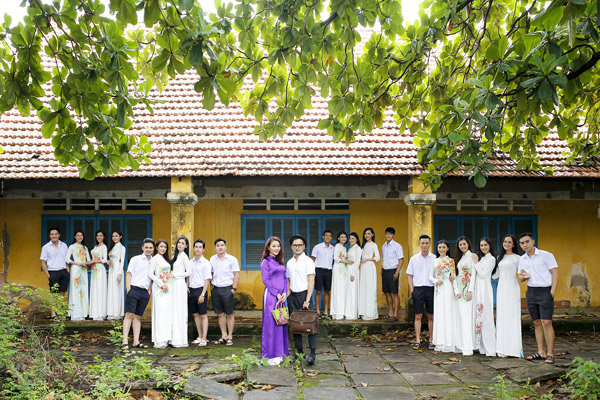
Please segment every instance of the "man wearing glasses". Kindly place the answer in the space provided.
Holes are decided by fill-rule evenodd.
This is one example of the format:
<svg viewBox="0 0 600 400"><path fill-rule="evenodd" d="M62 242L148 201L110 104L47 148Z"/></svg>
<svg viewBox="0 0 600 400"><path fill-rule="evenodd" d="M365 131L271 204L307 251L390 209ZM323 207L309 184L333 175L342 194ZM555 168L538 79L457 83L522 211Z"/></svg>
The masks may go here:
<svg viewBox="0 0 600 400"><path fill-rule="evenodd" d="M315 275L315 264L312 259L304 253L306 246L306 240L301 236L295 235L290 239L290 243L294 256L287 262L286 275L288 282L288 290L287 299L290 316L294 309L310 309L310 302L314 287ZM307 359L308 364L314 364L316 357L316 335L308 335L308 341L311 352ZM294 362L303 352L302 334L294 334L294 341L296 349L296 355Z"/></svg>

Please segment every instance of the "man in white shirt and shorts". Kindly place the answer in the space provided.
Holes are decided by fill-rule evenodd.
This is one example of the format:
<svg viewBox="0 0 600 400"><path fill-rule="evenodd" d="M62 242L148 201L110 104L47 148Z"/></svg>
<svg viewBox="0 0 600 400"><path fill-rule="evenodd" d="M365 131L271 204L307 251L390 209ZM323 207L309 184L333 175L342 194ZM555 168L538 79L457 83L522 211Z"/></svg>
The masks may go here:
<svg viewBox="0 0 600 400"><path fill-rule="evenodd" d="M217 254L211 257L210 261L212 272L212 288L211 293L213 306L214 310L218 317L219 326L221 331L221 338L214 343L216 344L225 344L232 347L233 343L232 336L235 324L234 311L234 295L237 290L240 272L240 267L237 258L226 253L226 240L219 238L214 241Z"/></svg>
<svg viewBox="0 0 600 400"><path fill-rule="evenodd" d="M332 280L332 276L334 253L334 246L330 243L332 239L332 232L329 230L325 230L322 237L324 241L314 246L310 257L315 264L316 270L315 284L316 296L316 308L318 313L320 314L320 307L321 293L324 292L324 311L323 315L329 315L330 295Z"/></svg>
<svg viewBox="0 0 600 400"><path fill-rule="evenodd" d="M212 278L210 262L202 255L205 247L205 242L201 239L197 239L193 245L194 256L190 261L192 272L188 280L189 287L188 300L188 311L193 314L194 321L198 332L198 338L192 342L200 347L204 347L208 345L207 338L208 323L207 312L207 307L208 299L207 292Z"/></svg>
<svg viewBox="0 0 600 400"><path fill-rule="evenodd" d="M546 364L555 364L554 349L555 335L552 322L554 307L554 298L558 282L558 267L554 254L536 248L532 233L524 233L519 236L520 245L524 252L519 261L519 281L527 281L526 299L528 310L534 324L537 348L538 352L525 358L530 361L545 359ZM547 352L544 347L544 341L547 347Z"/></svg>

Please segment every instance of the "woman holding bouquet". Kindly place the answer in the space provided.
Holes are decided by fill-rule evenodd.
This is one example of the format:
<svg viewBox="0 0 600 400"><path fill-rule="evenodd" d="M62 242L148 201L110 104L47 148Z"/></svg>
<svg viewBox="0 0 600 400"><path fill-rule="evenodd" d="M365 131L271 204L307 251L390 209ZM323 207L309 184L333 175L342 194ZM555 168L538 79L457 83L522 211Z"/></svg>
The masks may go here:
<svg viewBox="0 0 600 400"><path fill-rule="evenodd" d="M88 307L89 303L88 294L88 275L87 266L90 259L87 247L83 243L85 234L81 231L76 231L74 237L74 243L68 249L66 257L66 263L70 265L70 281L68 298L69 310L69 316L75 321L84 320L88 315Z"/></svg>
<svg viewBox="0 0 600 400"><path fill-rule="evenodd" d="M161 349L166 347L172 339L173 321L173 300L171 284L172 284L171 264L167 260L169 259L168 252L168 243L163 239L159 239L156 243L156 253L151 262L149 276L153 282L152 289L152 339L155 348Z"/></svg>
<svg viewBox="0 0 600 400"><path fill-rule="evenodd" d="M94 320L103 320L107 315L106 309L107 283L107 277L105 265L108 261L107 248L104 242L105 236L102 231L96 231L96 246L92 249L91 254L92 261L89 264L91 271L89 306L89 316Z"/></svg>
<svg viewBox="0 0 600 400"><path fill-rule="evenodd" d="M440 240L437 245L436 258L433 262L429 279L435 284L434 299L434 319L432 341L435 346L435 351L442 352L455 352L456 338L456 300L453 285L456 276L454 260L450 256L448 243L444 240Z"/></svg>
<svg viewBox="0 0 600 400"><path fill-rule="evenodd" d="M474 319L473 297L476 275L475 265L479 260L477 255L473 254L471 243L467 237L462 236L457 239L457 244L454 259L456 267L456 278L454 282L455 293L458 299L457 314L457 336L456 347L466 356L473 355L474 345Z"/></svg>
<svg viewBox="0 0 600 400"><path fill-rule="evenodd" d="M334 262L332 276L331 303L331 308L330 310L332 318L338 320L344 318L345 304L348 285L348 279L347 275L348 269L348 265L354 263L347 259L347 251L345 245L348 239L346 232L342 231L337 235L337 243L334 250Z"/></svg>
<svg viewBox="0 0 600 400"><path fill-rule="evenodd" d="M283 361L283 357L289 356L288 325L277 325L273 316L272 311L281 306L285 306L287 295L287 291L286 268L283 262L283 254L282 243L278 237L269 237L264 248L261 264L261 272L262 280L265 286L263 297L263 306L262 335L261 350L262 358L267 358L269 365L278 365Z"/></svg>
<svg viewBox="0 0 600 400"><path fill-rule="evenodd" d="M348 264L347 283L348 287L346 292L345 309L344 313L347 320L354 320L358 318L358 298L359 276L360 271L359 268L361 260L362 250L360 246L360 240L358 234L355 232L350 233L349 242L350 248L347 254L347 260L351 263Z"/></svg>

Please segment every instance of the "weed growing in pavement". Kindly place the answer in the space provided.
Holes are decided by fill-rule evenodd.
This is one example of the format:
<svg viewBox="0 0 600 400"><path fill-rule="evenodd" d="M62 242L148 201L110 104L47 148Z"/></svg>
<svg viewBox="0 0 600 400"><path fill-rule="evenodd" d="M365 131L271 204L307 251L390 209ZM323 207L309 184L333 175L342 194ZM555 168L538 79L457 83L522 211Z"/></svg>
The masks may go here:
<svg viewBox="0 0 600 400"><path fill-rule="evenodd" d="M572 368L562 379L567 382L573 398L580 399L600 399L600 364L590 360L586 361L580 357L576 357L571 364Z"/></svg>
<svg viewBox="0 0 600 400"><path fill-rule="evenodd" d="M490 388L491 392L494 393L494 399L509 400L513 398L512 393L507 387L504 375L499 375L492 379L497 382Z"/></svg>
<svg viewBox="0 0 600 400"><path fill-rule="evenodd" d="M367 335L368 332L367 329L361 329L359 326L353 325L351 329L351 336L363 338Z"/></svg>
<svg viewBox="0 0 600 400"><path fill-rule="evenodd" d="M123 336L122 332L123 328L122 322L113 322L113 328L108 331L108 339L113 345L117 346L121 346L122 342Z"/></svg>
<svg viewBox="0 0 600 400"><path fill-rule="evenodd" d="M577 305L575 308L575 314L578 316L583 316L584 314L584 313L583 309L581 305Z"/></svg>
<svg viewBox="0 0 600 400"><path fill-rule="evenodd" d="M254 349L249 348L244 350L243 350L241 355L233 354L226 358L232 360L236 367L241 371L246 372L254 366L263 366L263 360L266 365L268 359L264 359L256 355Z"/></svg>

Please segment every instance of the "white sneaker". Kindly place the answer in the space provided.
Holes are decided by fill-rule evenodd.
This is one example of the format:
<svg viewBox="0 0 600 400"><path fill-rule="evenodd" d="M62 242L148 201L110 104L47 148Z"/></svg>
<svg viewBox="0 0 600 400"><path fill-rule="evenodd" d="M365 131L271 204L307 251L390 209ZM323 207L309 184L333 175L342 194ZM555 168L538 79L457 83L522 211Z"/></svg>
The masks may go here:
<svg viewBox="0 0 600 400"><path fill-rule="evenodd" d="M201 343L201 342L203 339L199 337L193 341L192 342L193 344L197 344Z"/></svg>

